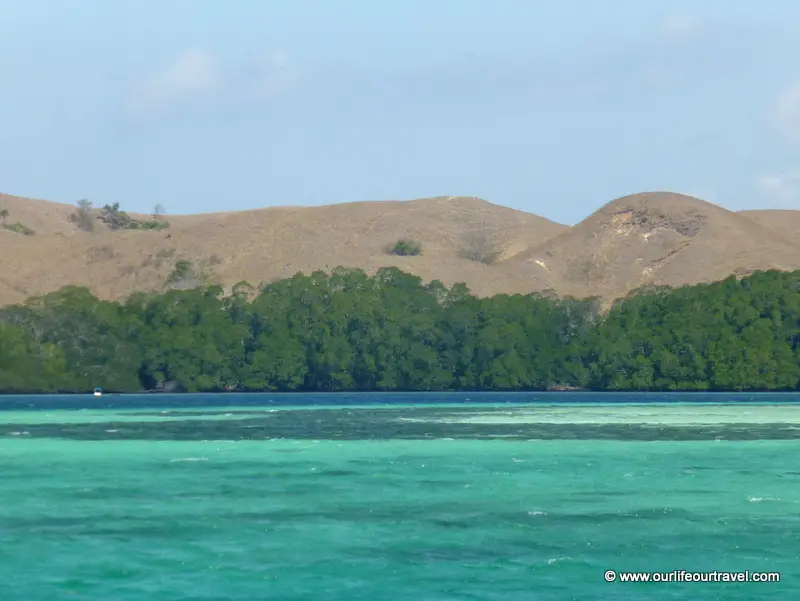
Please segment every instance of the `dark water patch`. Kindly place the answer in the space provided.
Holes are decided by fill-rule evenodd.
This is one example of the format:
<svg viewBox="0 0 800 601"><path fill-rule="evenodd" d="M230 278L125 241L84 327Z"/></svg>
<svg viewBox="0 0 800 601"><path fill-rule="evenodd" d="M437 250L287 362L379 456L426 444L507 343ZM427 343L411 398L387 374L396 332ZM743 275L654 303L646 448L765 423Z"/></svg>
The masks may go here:
<svg viewBox="0 0 800 601"><path fill-rule="evenodd" d="M354 472L337 473L337 470L331 470L332 473L326 474L324 470L316 469L312 468L303 470L275 470L269 465L265 463L260 471L247 474L237 474L230 477L225 476L225 482L231 482L248 483L252 486L256 486L262 489L268 489L271 483L278 483L284 485L300 481L314 481L318 482L326 476L330 476L334 479L343 476L361 475Z"/></svg>
<svg viewBox="0 0 800 601"><path fill-rule="evenodd" d="M450 489L457 488L463 488L467 486L472 486L474 482L473 480L428 479L415 478L410 483L406 482L405 486L411 486L415 488L427 488L431 489L438 488Z"/></svg>
<svg viewBox="0 0 800 601"><path fill-rule="evenodd" d="M196 520L191 522L178 523L174 522L154 522L149 525L136 526L132 525L122 525L118 527L106 526L108 527L86 526L69 534L84 537L105 537L117 538L123 541L138 537L155 539L174 538L183 538L188 540L199 535L207 537L219 529L217 525Z"/></svg>
<svg viewBox="0 0 800 601"><path fill-rule="evenodd" d="M424 527L440 520L443 526L448 523L460 524L464 527L472 527L478 530L485 528L486 523L516 523L520 521L521 513L500 514L475 512L466 516L454 514L453 504L430 504L421 506L357 503L342 503L338 502L309 508L295 505L262 510L236 511L215 514L214 519L219 520L229 519L280 524L298 523L303 524L322 524L326 522L350 522L356 524L376 523L386 525L396 524L401 522L407 524L416 523Z"/></svg>
<svg viewBox="0 0 800 601"><path fill-rule="evenodd" d="M56 536L60 537L94 535L146 535L154 537L170 536L184 533L189 534L198 527L204 527L205 521L194 519L190 515L183 518L172 515L155 516L93 515L60 518L43 516L24 519L0 519L0 532L6 534L15 533L23 533L27 536Z"/></svg>
<svg viewBox="0 0 800 601"><path fill-rule="evenodd" d="M85 525L89 518L81 516L38 516L34 518L0 518L0 530L22 529L25 530L44 530L53 529L72 528ZM95 517L91 519L99 519Z"/></svg>
<svg viewBox="0 0 800 601"><path fill-rule="evenodd" d="M635 492L631 491L596 491L570 491L570 498L593 497L617 497L632 496L636 494Z"/></svg>
<svg viewBox="0 0 800 601"><path fill-rule="evenodd" d="M216 522L231 520L241 520L277 524L339 522L392 524L401 522L440 527L447 529L483 529L488 524L511 527L521 526L552 527L590 527L619 522L658 521L670 522L676 520L699 521L707 519L684 509L659 509L647 508L623 512L594 512L567 514L530 511L479 513L467 515L453 515L452 505L441 504L412 508L405 506L335 505L319 506L313 509L294 506L258 511L234 511L216 514L211 518Z"/></svg>
<svg viewBox="0 0 800 601"><path fill-rule="evenodd" d="M434 518L426 521L432 525L438 527L449 529L468 529L475 528L475 524L472 520L464 519L440 519Z"/></svg>
<svg viewBox="0 0 800 601"><path fill-rule="evenodd" d="M225 534L218 524L196 519L180 521L174 519L138 521L123 516L103 524L95 515L77 520L71 524L56 525L45 523L38 523L30 525L20 524L13 524L9 526L0 526L0 532L5 536L48 538L59 540L67 540L72 538L93 537L117 539L121 543L140 537L153 539L178 538L189 540L200 534L205 538L216 533Z"/></svg>
<svg viewBox="0 0 800 601"><path fill-rule="evenodd" d="M781 515L777 517L773 515L767 516L751 516L748 518L739 517L731 518L722 518L725 524L736 532L738 536L747 537L760 534L776 537L796 536L798 529L800 529L800 515L792 511L790 515Z"/></svg>
<svg viewBox="0 0 800 601"><path fill-rule="evenodd" d="M621 512L598 512L576 513L554 513L548 512L541 515L531 515L525 516L530 520L536 520L537 523L594 525L615 522L626 522L642 520L661 520L672 521L676 519L683 519L687 520L698 519L694 513L685 509L662 508L644 508Z"/></svg>
<svg viewBox="0 0 800 601"><path fill-rule="evenodd" d="M238 410L234 409L226 410L217 410L208 409L199 411L183 410L139 411L132 412L125 414L134 417L203 417L208 416L212 417L221 416L245 416L250 415L267 416L277 411L276 409L246 410Z"/></svg>
<svg viewBox="0 0 800 601"><path fill-rule="evenodd" d="M384 406L457 404L461 407L478 406L489 404L515 405L560 404L637 404L646 403L739 404L743 405L776 404L797 404L800 400L799 393L746 393L712 392L677 393L563 392L410 392L389 393L378 392L372 393L235 393L171 394L129 394L119 395L107 394L99 398L88 395L0 395L0 410L91 409L127 409L156 410L186 408L255 407L275 408L280 407L380 405Z"/></svg>
<svg viewBox="0 0 800 601"><path fill-rule="evenodd" d="M419 548L408 548L389 550L387 554L393 561L416 564L426 564L430 562L451 562L456 563L473 562L482 564L491 562L499 558L508 556L508 549L494 549L476 546L462 545L447 546L427 546Z"/></svg>
<svg viewBox="0 0 800 601"><path fill-rule="evenodd" d="M352 470L338 469L323 469L321 470L316 470L315 473L316 476L326 476L339 477L356 476L369 475L362 472Z"/></svg>
<svg viewBox="0 0 800 601"><path fill-rule="evenodd" d="M531 571L536 563L549 564L555 563L554 558L563 561L574 561L576 559L564 557L564 547L531 540L516 541L505 538L501 540L495 539L491 542L482 540L480 544L437 544L427 539L412 542L407 540L403 546L394 543L378 546L354 547L348 550L350 555L359 559L372 558L393 564L404 565L412 564L453 563L463 566L486 567L490 565L497 567L503 566L524 568L527 573ZM486 595L479 595L475 599L487 599ZM498 600L508 597L498 596ZM458 596L459 599L471 597Z"/></svg>
<svg viewBox="0 0 800 601"><path fill-rule="evenodd" d="M530 539L515 540L507 537L493 537L489 539L483 539L480 543L460 544L435 543L427 539L401 546L391 545L372 551L379 556L383 556L392 562L411 564L443 563L472 564L476 567L492 565L496 567L504 566L515 567L525 566L526 571L530 571L536 561L543 563L552 562L555 557L563 561L569 560L564 556L565 548L546 544ZM575 545L570 551L571 555L585 552L585 545ZM574 561L576 557L570 557L569 561Z"/></svg>
<svg viewBox="0 0 800 601"><path fill-rule="evenodd" d="M530 423L524 424L420 422L402 420L411 410L435 419L441 410L418 408L398 410L386 409L279 411L266 418L252 417L243 419L209 420L171 420L152 422L55 423L0 424L0 437L18 437L20 432L26 432L25 438L54 438L103 441L115 440L227 441L289 439L300 440L424 440L445 438L468 440L480 439L515 440L615 440L619 441L800 440L800 429L784 423L764 424L749 423L651 427L647 424L551 424Z"/></svg>
<svg viewBox="0 0 800 601"><path fill-rule="evenodd" d="M42 516L0 519L0 532L9 533L15 531L33 534L77 535L89 533L96 534L102 530L112 534L124 531L160 533L164 536L178 530L191 533L192 529L198 527L225 530L227 524L234 526L246 522L281 525L311 524L327 521L352 521L357 522L380 521L393 521L403 513L396 510L362 509L345 510L337 507L319 509L295 507L288 507L259 511L238 511L234 508L223 511L204 512L200 515L189 511L179 514L168 514L156 513L144 515L134 515L93 513L81 516ZM217 496L210 494L207 500Z"/></svg>
<svg viewBox="0 0 800 601"><path fill-rule="evenodd" d="M280 476L298 474L306 475L309 470L319 466L319 461L302 460L282 461L265 456L263 461L245 460L235 461L236 476L249 476L280 475ZM201 461L195 460L200 458L185 457L187 458L176 457L169 460L158 461L159 469L165 469L183 471L189 470L214 472L216 477L218 473L231 473L231 461L226 459L217 459L210 452L207 457L203 456Z"/></svg>
<svg viewBox="0 0 800 601"><path fill-rule="evenodd" d="M100 486L102 487L83 488L79 488L68 490L59 490L61 496L74 499L123 499L127 500L140 499L148 500L152 498L154 492L140 488L130 488L112 487Z"/></svg>

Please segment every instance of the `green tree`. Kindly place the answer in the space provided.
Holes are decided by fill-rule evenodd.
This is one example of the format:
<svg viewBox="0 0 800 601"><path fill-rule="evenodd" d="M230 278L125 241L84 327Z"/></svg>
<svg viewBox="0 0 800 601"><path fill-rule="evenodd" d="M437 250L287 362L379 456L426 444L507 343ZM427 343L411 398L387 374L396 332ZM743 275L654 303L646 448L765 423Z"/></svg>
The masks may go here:
<svg viewBox="0 0 800 601"><path fill-rule="evenodd" d="M402 239L397 241L394 245L390 247L389 252L391 254L401 256L417 256L422 254L422 246L419 242L409 239Z"/></svg>
<svg viewBox="0 0 800 601"><path fill-rule="evenodd" d="M255 390L302 391L383 390L540 390L562 386L606 390L798 390L800 381L800 272L760 272L744 278L675 289L647 288L628 295L603 314L596 299L561 299L535 294L476 298L462 283L448 287L438 281L423 284L420 278L391 267L370 276L360 270L343 268L292 277L257 288L240 281L226 297L220 287L198 285L182 290L135 294L123 304L96 299L86 288L72 286L0 310L0 392L53 392L88 391L97 386L118 391L157 389L192 391Z"/></svg>

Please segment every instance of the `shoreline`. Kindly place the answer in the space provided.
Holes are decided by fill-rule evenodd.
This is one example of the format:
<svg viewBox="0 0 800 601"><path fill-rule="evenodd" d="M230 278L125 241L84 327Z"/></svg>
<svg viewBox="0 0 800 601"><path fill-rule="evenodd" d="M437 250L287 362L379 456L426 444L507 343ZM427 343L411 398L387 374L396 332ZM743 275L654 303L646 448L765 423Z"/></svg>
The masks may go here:
<svg viewBox="0 0 800 601"><path fill-rule="evenodd" d="M358 396L371 395L456 395L461 394L484 395L552 395L562 396L577 395L688 395L692 396L709 395L800 395L800 389L790 389L694 390L647 390L581 389L548 389L544 390L442 390L438 391L424 390L378 390L300 391L296 390L288 391L233 390L227 391L182 391L144 390L132 392L105 392L96 397L91 390L72 392L8 392L0 391L0 397L58 396L62 397L91 396L98 398L113 396L190 396L197 395L210 396L242 395L315 396L354 395Z"/></svg>

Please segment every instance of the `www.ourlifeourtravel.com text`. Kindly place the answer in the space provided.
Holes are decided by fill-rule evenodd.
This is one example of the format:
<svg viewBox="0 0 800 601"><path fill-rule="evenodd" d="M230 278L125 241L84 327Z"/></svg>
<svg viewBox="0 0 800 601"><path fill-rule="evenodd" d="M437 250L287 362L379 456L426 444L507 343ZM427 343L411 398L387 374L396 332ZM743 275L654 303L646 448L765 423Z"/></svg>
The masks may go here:
<svg viewBox="0 0 800 601"><path fill-rule="evenodd" d="M736 572L717 571L705 572L695 572L683 570L675 570L668 572L619 572L612 570L607 570L604 575L606 582L780 582L780 572L752 572L748 571Z"/></svg>

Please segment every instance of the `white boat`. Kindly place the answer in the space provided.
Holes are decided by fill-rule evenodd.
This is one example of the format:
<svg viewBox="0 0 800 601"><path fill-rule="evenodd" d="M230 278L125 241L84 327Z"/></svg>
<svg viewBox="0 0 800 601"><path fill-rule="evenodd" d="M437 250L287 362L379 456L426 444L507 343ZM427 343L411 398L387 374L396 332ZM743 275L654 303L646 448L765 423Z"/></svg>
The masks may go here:
<svg viewBox="0 0 800 601"><path fill-rule="evenodd" d="M94 394L92 395L97 397L102 396L103 392L101 388L95 388L93 393Z"/></svg>

